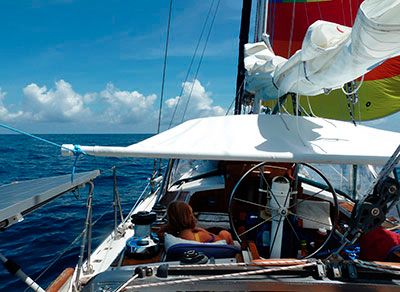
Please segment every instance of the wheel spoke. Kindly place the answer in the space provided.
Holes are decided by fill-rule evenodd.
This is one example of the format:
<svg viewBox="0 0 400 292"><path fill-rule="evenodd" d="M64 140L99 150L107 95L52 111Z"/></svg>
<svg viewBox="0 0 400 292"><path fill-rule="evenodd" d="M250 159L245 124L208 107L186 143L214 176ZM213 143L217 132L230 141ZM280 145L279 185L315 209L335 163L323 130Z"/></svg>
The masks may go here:
<svg viewBox="0 0 400 292"><path fill-rule="evenodd" d="M259 168L260 174L264 182L268 187L269 189L270 187L270 186L266 178L265 178L263 169L261 167Z"/></svg>
<svg viewBox="0 0 400 292"><path fill-rule="evenodd" d="M245 203L252 205L253 205L257 206L261 208L265 208L271 210L277 210L279 209L274 209L269 207L265 205L263 205L249 201L243 199L237 198L233 198L234 200Z"/></svg>
<svg viewBox="0 0 400 292"><path fill-rule="evenodd" d="M282 208L281 207L278 201L272 191L270 192L271 196L274 200L278 206L278 208Z"/></svg>
<svg viewBox="0 0 400 292"><path fill-rule="evenodd" d="M285 217L288 222L290 228L297 240L301 240L302 236L300 230L288 216L291 215L298 220L300 219L307 220L324 227L330 231L322 245L306 257L311 257L324 248L331 238L335 231L339 216L338 201L335 190L327 178L319 169L312 165L305 163L299 163L313 171L325 182L325 186L319 186L316 192L311 192L311 195L305 195L297 199L295 203L290 201L294 194L298 193L296 189L292 189L285 198L282 203L276 195L271 192L271 185L268 180L273 176L279 175L272 171L267 176L268 170L266 167L288 170L285 168L266 164L266 162L262 162L248 169L240 178L234 187L231 194L229 203L230 219L235 237L242 243L242 237L250 232L255 230L270 221L275 219L274 229L277 227L275 234L271 236L271 252L278 240L278 232L285 223ZM316 199L324 190L330 198L325 200L330 202L334 210L330 210L330 217L331 223L327 221L319 222L323 219L318 217L313 218L311 214L305 214L306 216L296 214L290 209L302 204L306 201L311 201ZM262 221L239 234L237 232L236 221L232 215L238 210L238 207L245 207L249 209L253 207L268 213L271 211L271 217L267 218L262 214L257 218ZM254 193L262 198L266 197L264 193L268 193L268 202L264 205L259 201L254 199L254 202L243 194L238 198L237 192L242 184L250 185L253 181L256 175L258 179L258 192ZM255 189L256 185L251 185L251 190ZM250 175L253 179L249 181L247 179ZM275 218L281 219L278 223ZM298 172L293 175L298 175Z"/></svg>
<svg viewBox="0 0 400 292"><path fill-rule="evenodd" d="M271 189L266 178L265 177L262 169L261 168L260 166L259 170L260 168L260 174L263 180L269 188L270 189ZM271 196L274 200L278 206L280 209L281 207L278 201L275 196L272 192L271 190L270 192Z"/></svg>
<svg viewBox="0 0 400 292"><path fill-rule="evenodd" d="M329 224L315 220L316 219L309 218L305 216L301 215L299 215L290 211L289 210L289 214L290 214L301 219L310 221L316 223L327 226L332 227L332 226L333 225Z"/></svg>
<svg viewBox="0 0 400 292"><path fill-rule="evenodd" d="M281 214L277 214L273 216L268 218L252 227L249 229L245 231L240 234L238 234L239 237L249 232L262 225L275 218L277 216Z"/></svg>
<svg viewBox="0 0 400 292"><path fill-rule="evenodd" d="M289 224L289 225L294 233L297 239L297 240L301 240L300 239L296 231L289 218L287 217L285 217Z"/></svg>
<svg viewBox="0 0 400 292"><path fill-rule="evenodd" d="M290 203L290 199L292 195L296 193L297 192L291 192L289 188L289 191L285 199L284 205L285 209L288 204L289 203ZM289 202L287 201L289 200Z"/></svg>
<svg viewBox="0 0 400 292"><path fill-rule="evenodd" d="M278 233L281 222L285 220L281 218L280 219L278 225L276 229L276 231L274 235L274 237L272 243L270 247L270 251L272 251L276 240L277 234Z"/></svg>
<svg viewBox="0 0 400 292"><path fill-rule="evenodd" d="M305 201L307 201L313 198L324 191L326 191L329 189L321 189L321 190L309 196L306 197L308 198L302 199L299 201L295 203L289 207L288 206L289 210L291 208L299 205Z"/></svg>

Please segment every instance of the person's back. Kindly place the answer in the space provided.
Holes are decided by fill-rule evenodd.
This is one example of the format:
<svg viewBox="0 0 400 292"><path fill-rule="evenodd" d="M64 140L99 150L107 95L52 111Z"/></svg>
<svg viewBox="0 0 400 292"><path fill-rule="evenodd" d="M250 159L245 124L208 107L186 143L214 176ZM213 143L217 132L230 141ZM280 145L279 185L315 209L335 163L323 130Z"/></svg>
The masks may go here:
<svg viewBox="0 0 400 292"><path fill-rule="evenodd" d="M171 234L179 237L183 239L192 240L204 243L208 243L217 241L221 240L225 240L227 244L233 244L233 240L231 235L227 230L222 230L216 235L205 230L206 229L196 227L196 219L193 213L191 206L186 203L182 201L176 201L169 204L167 212L168 222L166 227L166 231Z"/></svg>

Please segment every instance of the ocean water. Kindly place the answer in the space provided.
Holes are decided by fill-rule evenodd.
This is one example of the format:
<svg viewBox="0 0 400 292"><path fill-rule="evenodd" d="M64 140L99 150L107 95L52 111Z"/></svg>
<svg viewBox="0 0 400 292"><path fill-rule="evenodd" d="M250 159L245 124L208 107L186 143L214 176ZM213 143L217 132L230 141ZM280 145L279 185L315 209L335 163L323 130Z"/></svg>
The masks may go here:
<svg viewBox="0 0 400 292"><path fill-rule="evenodd" d="M62 196L26 216L23 221L0 232L0 252L6 256L16 261L31 278L36 279L44 269L48 267L59 254L67 248L83 229L86 213L87 188L80 191L80 198L70 193ZM113 178L111 170L112 165L117 167L118 183L124 214L128 212L148 181L153 167L153 161L148 159L104 158L82 156L78 162L76 172L99 169L103 174L95 180L95 187L93 203L93 221L99 220L93 228L93 247L97 246L109 233L113 227ZM62 157L58 148L22 135L0 135L0 184L5 184L10 182L72 173L73 157ZM150 135L105 135L39 135L42 137L60 144L67 143L85 145L110 145L126 146L147 138ZM77 262L80 249L80 239L44 274L36 281L45 289L66 267L74 267ZM24 291L27 286L18 279L7 272L4 267L0 264L0 291Z"/></svg>
<svg viewBox="0 0 400 292"><path fill-rule="evenodd" d="M80 191L80 197L76 197L72 194L66 194L60 197L25 217L24 221L12 226L4 231L0 231L0 252L6 256L16 261L31 278L36 279L71 243L81 232L84 227L86 212L87 189ZM122 205L125 214L129 211L147 183L153 169L153 159L129 159L82 156L78 162L76 171L80 172L99 169L102 175L95 180L95 189L93 203L93 221L99 220L93 228L93 249L109 234L113 227L113 179L111 167L117 166L118 184ZM58 148L22 135L0 135L0 184L6 184L14 181L25 180L71 173L74 157L62 157ZM85 145L93 145L126 146L149 137L151 135L110 135L40 135L44 138L60 144L65 143ZM66 267L73 267L77 264L80 247L80 239L44 274L36 281L45 289ZM24 291L27 286L18 279L7 272L4 267L0 264L0 291ZM340 172L347 177L348 169L341 165L320 167L338 189L346 190L348 182L336 177ZM361 168L358 172L360 185L356 187L361 194L372 180L365 169Z"/></svg>

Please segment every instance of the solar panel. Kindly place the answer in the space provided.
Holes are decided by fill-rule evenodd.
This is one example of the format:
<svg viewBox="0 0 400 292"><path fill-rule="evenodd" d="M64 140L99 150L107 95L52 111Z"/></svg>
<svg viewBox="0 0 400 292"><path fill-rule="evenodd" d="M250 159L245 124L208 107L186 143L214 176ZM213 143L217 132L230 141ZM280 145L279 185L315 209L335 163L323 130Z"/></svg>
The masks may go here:
<svg viewBox="0 0 400 292"><path fill-rule="evenodd" d="M27 214L38 208L59 196L74 189L83 184L92 180L101 174L99 170L97 170L86 172L76 173L72 183L70 174L65 175L41 178L32 180L11 182L13 183L0 186L0 228L5 228L15 223L22 218L22 216Z"/></svg>

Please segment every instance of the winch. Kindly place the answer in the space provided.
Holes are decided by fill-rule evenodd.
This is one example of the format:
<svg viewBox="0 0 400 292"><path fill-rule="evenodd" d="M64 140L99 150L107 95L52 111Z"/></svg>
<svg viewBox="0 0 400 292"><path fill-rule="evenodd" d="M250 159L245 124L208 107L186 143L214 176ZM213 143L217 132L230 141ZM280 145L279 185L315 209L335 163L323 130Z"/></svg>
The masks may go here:
<svg viewBox="0 0 400 292"><path fill-rule="evenodd" d="M131 216L131 221L134 225L134 236L127 240L125 249L127 256L143 259L144 258L150 258L156 255L159 251L159 239L156 234L151 232L151 225L156 219L156 212L141 211Z"/></svg>

